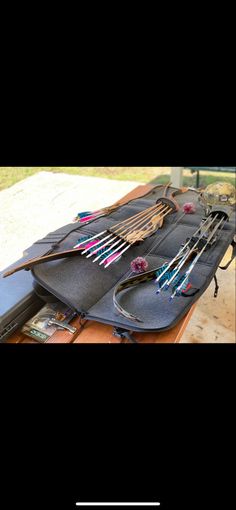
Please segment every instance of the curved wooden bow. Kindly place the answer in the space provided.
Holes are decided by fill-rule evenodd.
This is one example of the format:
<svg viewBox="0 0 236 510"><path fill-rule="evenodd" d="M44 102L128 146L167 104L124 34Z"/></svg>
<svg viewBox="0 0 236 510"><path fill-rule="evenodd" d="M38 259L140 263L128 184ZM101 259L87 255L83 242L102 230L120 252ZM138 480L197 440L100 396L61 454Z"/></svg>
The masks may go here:
<svg viewBox="0 0 236 510"><path fill-rule="evenodd" d="M126 235L119 231L119 237L124 239L124 243L126 242L130 247L135 243L143 240L153 234L156 230L162 226L165 215L173 212L179 209L179 207L174 197L179 194L186 192L189 188L181 188L171 193L170 197L166 197L167 190L171 183L166 184L168 185L158 185L153 188L142 196L145 196L153 192L154 189L164 187L164 192L163 197L161 197L157 200L155 205L150 208L151 209L156 207L157 213L162 211L162 214L155 214L149 218L146 225L140 229L131 231L127 230L127 235ZM76 256L81 254L81 249L75 248L55 253L51 253L51 250L43 256L33 258L26 261L3 274L3 277L8 277L16 272L24 269L28 270L37 265L43 263ZM116 227L122 224L122 229L125 223L127 226L129 222L134 217L132 217L115 225L115 229L109 229L113 234L117 232L121 229ZM126 204L120 201L107 208L108 214L109 213L116 208ZM145 211L138 214L141 218ZM138 200L135 198L128 202L128 203L134 200ZM97 237L101 234L99 234L92 237Z"/></svg>

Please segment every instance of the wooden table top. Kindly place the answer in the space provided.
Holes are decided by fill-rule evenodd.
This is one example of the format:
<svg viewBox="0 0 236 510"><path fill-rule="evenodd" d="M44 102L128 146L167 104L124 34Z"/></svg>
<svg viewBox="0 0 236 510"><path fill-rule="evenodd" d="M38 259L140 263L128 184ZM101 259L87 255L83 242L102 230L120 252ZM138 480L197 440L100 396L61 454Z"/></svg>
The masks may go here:
<svg viewBox="0 0 236 510"><path fill-rule="evenodd" d="M82 343L129 343L129 340L122 340L113 335L113 326L103 324L98 322L87 320L81 320L79 316L70 322L77 329L76 333L72 334L67 331L59 330L51 336L51 338L45 343L73 343L77 344ZM195 303L183 318L172 328L166 331L151 333L140 333L134 332L133 335L136 341L140 343L178 343L190 319L196 305ZM128 201L135 198L138 198L153 188L154 187L148 184L138 186L133 190L122 198L122 201ZM7 343L31 343L36 344L41 343L25 335L19 331L17 331L8 339Z"/></svg>

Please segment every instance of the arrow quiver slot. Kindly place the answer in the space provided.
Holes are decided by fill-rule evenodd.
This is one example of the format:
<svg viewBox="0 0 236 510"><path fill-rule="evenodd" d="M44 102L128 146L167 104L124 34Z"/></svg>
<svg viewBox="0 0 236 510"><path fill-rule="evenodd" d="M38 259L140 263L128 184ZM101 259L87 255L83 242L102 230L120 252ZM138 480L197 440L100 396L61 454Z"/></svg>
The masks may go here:
<svg viewBox="0 0 236 510"><path fill-rule="evenodd" d="M225 207L214 206L209 213L209 214L206 215L206 218L211 217L218 215L219 220L220 219L223 217L224 217L225 221L229 221L229 219L232 213L232 209L228 207L225 206Z"/></svg>
<svg viewBox="0 0 236 510"><path fill-rule="evenodd" d="M229 211L226 210L226 208L216 208L210 212L207 216L202 219L200 226L199 234L190 238L188 237L182 245L183 247L185 243L189 243L187 244L190 251L195 245L198 242L196 249L196 251L201 251L205 247L206 252L215 243L218 235L218 231L216 231L216 235L212 238L210 242L208 240L209 236L215 227L218 222L222 219L224 219L221 229L227 220L229 222ZM209 226L209 220L214 220L214 216L216 220L212 222L211 226Z"/></svg>
<svg viewBox="0 0 236 510"><path fill-rule="evenodd" d="M190 238L185 239L187 240L185 241L190 243L189 244L188 246L190 251L197 242L198 240L197 249L197 250L201 250L203 247L207 245L207 238L203 238L199 239L200 236L194 236ZM209 247L208 245L206 249L210 248ZM183 244L182 246L184 246Z"/></svg>

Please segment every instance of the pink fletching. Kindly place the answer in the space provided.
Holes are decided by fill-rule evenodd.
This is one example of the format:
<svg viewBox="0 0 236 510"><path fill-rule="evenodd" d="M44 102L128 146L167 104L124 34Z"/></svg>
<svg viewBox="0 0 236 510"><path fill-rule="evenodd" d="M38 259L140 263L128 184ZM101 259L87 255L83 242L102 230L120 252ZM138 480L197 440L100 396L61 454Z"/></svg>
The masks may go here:
<svg viewBox="0 0 236 510"><path fill-rule="evenodd" d="M118 253L114 253L114 254L107 258L106 262L105 262L106 264L115 260L115 259L120 257L120 254Z"/></svg>
<svg viewBox="0 0 236 510"><path fill-rule="evenodd" d="M91 242L86 244L82 244L77 248L76 244L74 247L74 248L82 251L95 245L98 243L98 240L93 240L95 241L91 241Z"/></svg>
<svg viewBox="0 0 236 510"><path fill-rule="evenodd" d="M89 243L85 245L83 249L87 249L95 245L99 242L99 240L95 240L93 241L92 241Z"/></svg>
<svg viewBox="0 0 236 510"><path fill-rule="evenodd" d="M96 218L96 215L92 214L94 215L87 216L83 218L82 218L78 221L82 222L85 222Z"/></svg>

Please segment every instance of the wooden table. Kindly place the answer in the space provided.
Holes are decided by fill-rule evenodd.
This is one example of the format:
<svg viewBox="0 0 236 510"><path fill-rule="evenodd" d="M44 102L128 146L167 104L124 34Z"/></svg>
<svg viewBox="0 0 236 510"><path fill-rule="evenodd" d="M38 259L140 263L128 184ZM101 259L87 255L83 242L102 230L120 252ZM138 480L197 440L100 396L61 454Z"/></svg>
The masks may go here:
<svg viewBox="0 0 236 510"><path fill-rule="evenodd" d="M130 342L127 340L123 340L113 335L113 327L108 325L88 320L81 320L80 317L76 317L71 323L71 325L78 329L75 334L60 330L53 334L51 338L45 343L125 343ZM190 319L196 305L195 303L181 321L173 328L163 332L153 333L140 333L134 332L133 335L137 342L142 343L178 343ZM152 189L153 186L149 185L143 185L137 187L121 199L127 201L134 198L137 198ZM31 343L36 344L41 343L26 336L19 331L17 331L8 339L7 343Z"/></svg>

